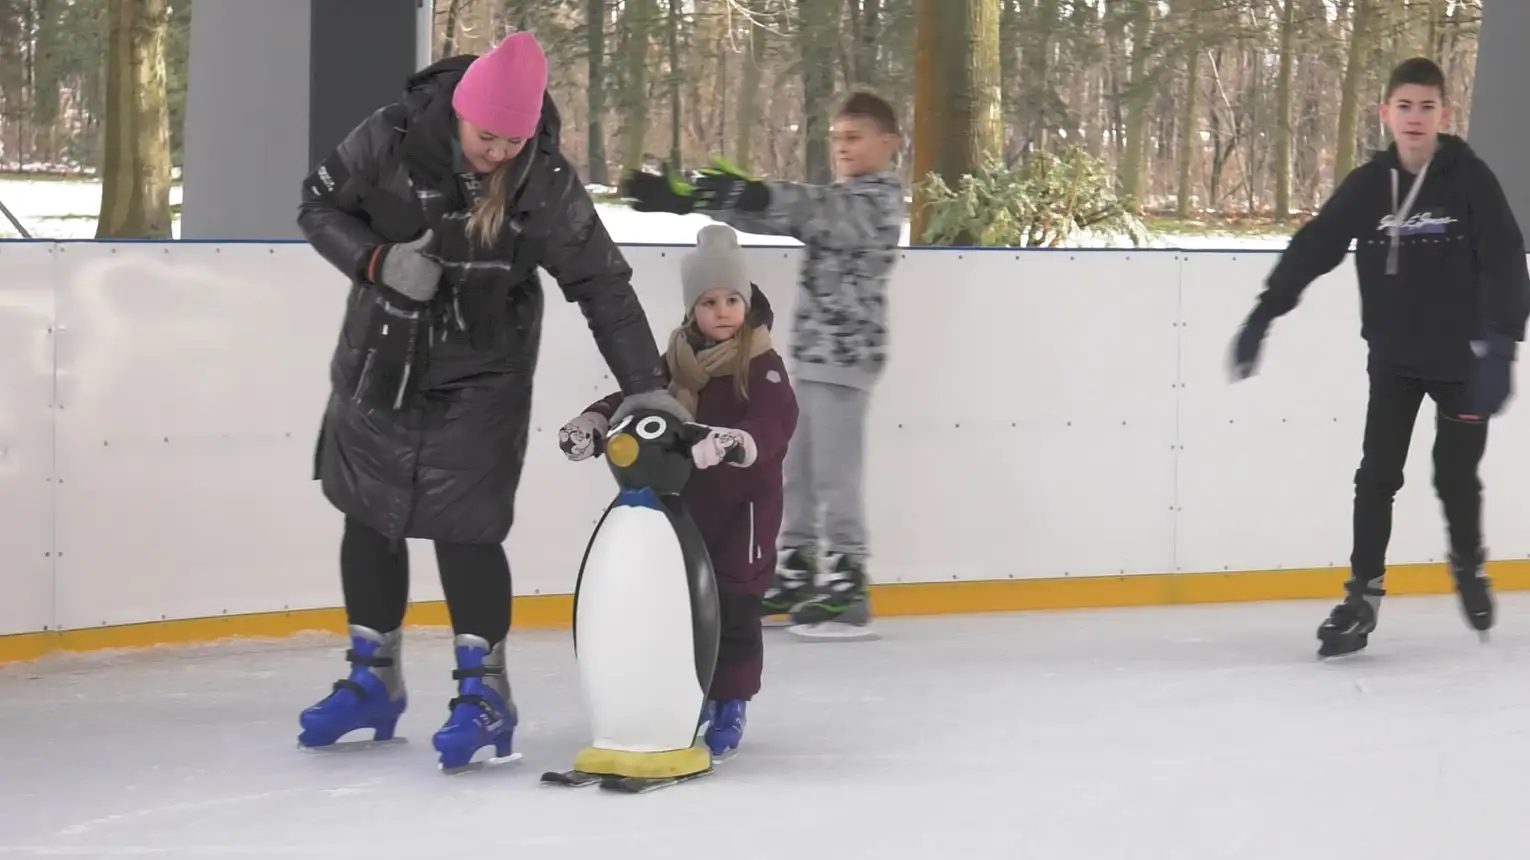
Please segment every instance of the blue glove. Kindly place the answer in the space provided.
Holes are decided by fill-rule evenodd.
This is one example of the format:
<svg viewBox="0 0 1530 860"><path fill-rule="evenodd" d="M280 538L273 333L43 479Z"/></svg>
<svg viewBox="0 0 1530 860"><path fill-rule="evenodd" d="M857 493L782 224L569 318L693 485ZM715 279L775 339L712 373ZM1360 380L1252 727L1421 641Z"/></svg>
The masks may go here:
<svg viewBox="0 0 1530 860"><path fill-rule="evenodd" d="M1239 381L1255 374L1263 341L1268 331L1270 321L1261 317L1251 315L1239 331L1232 346L1229 371L1232 381Z"/></svg>
<svg viewBox="0 0 1530 860"><path fill-rule="evenodd" d="M1473 341L1471 345L1476 358L1470 386L1471 408L1478 417L1485 419L1501 412L1513 389L1513 369L1516 353L1516 343L1511 339L1499 334L1488 335L1485 340Z"/></svg>

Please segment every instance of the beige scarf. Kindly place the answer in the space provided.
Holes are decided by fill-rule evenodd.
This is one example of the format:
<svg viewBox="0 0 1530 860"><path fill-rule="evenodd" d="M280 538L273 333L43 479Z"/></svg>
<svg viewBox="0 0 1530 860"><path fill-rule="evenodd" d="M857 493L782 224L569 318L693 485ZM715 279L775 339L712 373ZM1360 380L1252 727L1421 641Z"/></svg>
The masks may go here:
<svg viewBox="0 0 1530 860"><path fill-rule="evenodd" d="M738 360L738 337L733 338L699 351L693 349L686 334L691 324L687 322L676 329L671 335L665 357L671 377L669 391L692 415L696 414L699 393L712 378L731 376ZM772 344L769 329L762 326L755 326L752 331L750 358L755 358L772 349Z"/></svg>

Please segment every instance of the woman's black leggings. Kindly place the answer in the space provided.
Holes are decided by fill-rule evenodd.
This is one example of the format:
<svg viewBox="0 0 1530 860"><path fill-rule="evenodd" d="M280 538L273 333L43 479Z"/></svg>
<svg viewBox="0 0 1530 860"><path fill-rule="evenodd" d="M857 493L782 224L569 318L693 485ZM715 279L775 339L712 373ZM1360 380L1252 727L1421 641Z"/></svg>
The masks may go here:
<svg viewBox="0 0 1530 860"><path fill-rule="evenodd" d="M347 517L341 547L342 586L349 623L385 633L401 627L408 603L409 585L408 548L401 540L395 549L384 535L353 519ZM492 646L506 637L511 623L512 592L509 565L502 545L461 544L434 542L441 581L454 632L481 636Z"/></svg>

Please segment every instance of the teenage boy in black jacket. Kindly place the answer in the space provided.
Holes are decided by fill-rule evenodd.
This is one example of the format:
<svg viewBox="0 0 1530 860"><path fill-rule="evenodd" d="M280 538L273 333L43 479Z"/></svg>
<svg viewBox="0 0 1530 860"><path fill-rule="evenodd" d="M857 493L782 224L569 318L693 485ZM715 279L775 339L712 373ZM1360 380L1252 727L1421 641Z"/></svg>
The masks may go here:
<svg viewBox="0 0 1530 860"><path fill-rule="evenodd" d="M1232 346L1233 379L1252 375L1270 322L1294 308L1304 287L1341 264L1353 238L1361 297L1362 335L1369 345L1369 397L1361 462L1355 476L1351 570L1345 597L1318 629L1322 658L1362 650L1377 623L1395 494L1399 489L1418 410L1426 394L1435 402L1434 481L1444 512L1450 544L1449 563L1468 624L1485 634L1495 619L1481 536L1481 487L1477 471L1486 445L1488 419L1502 410L1510 392L1517 343L1523 340L1530 311L1530 284L1523 237L1495 175L1461 138L1437 131L1450 117L1443 72L1433 61L1415 57L1391 72L1379 116L1394 138L1393 145L1347 175L1317 215L1294 235Z"/></svg>

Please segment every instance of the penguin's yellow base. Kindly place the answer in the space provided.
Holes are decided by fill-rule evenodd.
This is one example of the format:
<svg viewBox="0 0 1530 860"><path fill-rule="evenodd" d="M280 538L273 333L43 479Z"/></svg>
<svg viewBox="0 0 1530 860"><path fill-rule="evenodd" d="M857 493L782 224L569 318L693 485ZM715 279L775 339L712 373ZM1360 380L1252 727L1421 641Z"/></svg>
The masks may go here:
<svg viewBox="0 0 1530 860"><path fill-rule="evenodd" d="M586 773L645 779L659 779L694 775L709 770L712 765L710 749L698 745L683 749L652 752L639 752L606 749L592 746L582 750L575 756L574 769Z"/></svg>

